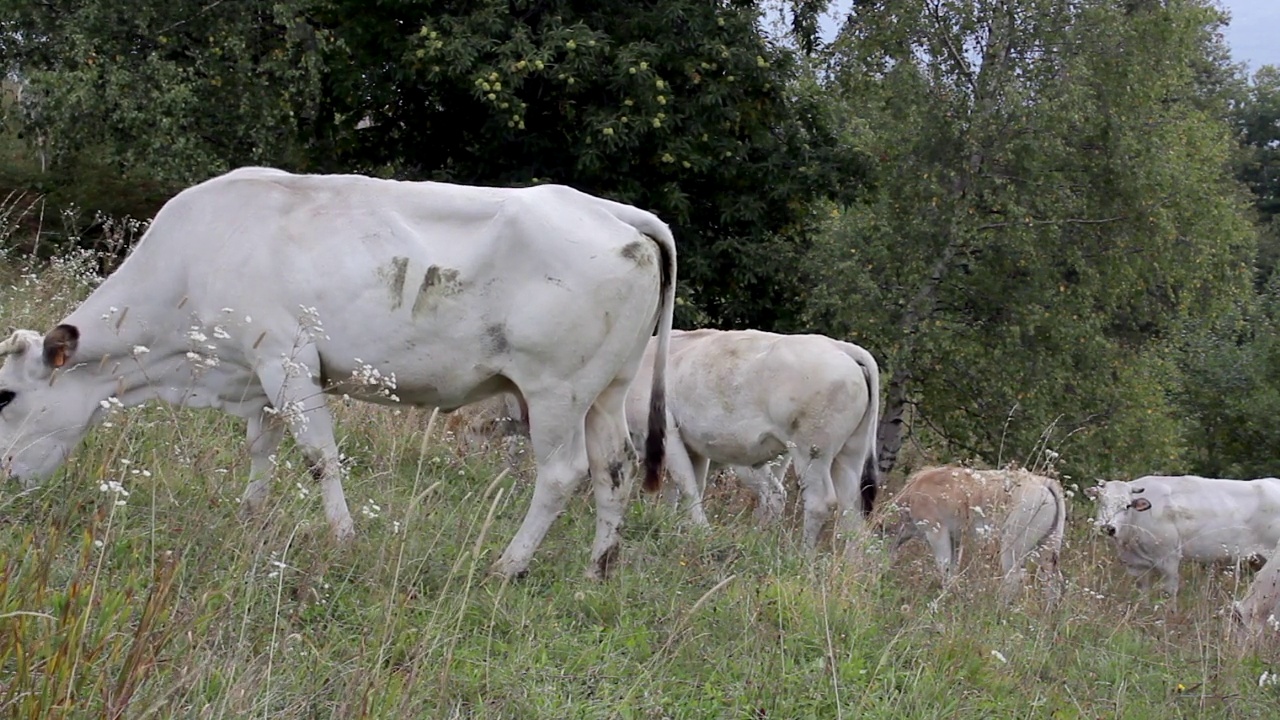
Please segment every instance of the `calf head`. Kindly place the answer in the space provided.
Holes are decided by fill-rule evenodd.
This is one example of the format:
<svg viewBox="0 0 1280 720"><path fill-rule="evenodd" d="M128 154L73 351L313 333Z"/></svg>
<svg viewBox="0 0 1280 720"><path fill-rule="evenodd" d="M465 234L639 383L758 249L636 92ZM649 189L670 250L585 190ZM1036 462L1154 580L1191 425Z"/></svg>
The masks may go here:
<svg viewBox="0 0 1280 720"><path fill-rule="evenodd" d="M79 331L73 325L59 325L44 336L32 330L17 330L0 343L0 357L4 358L0 371L0 468L8 475L16 476L29 486L52 474L84 435L101 399L79 379L86 374L66 373L79 341Z"/></svg>
<svg viewBox="0 0 1280 720"><path fill-rule="evenodd" d="M1128 482L1120 481L1112 481L1084 489L1087 496L1095 500L1097 508L1094 524L1102 532L1113 537L1117 533L1117 528L1125 513L1129 511L1143 512L1151 509L1151 501L1140 496L1146 488L1135 487Z"/></svg>

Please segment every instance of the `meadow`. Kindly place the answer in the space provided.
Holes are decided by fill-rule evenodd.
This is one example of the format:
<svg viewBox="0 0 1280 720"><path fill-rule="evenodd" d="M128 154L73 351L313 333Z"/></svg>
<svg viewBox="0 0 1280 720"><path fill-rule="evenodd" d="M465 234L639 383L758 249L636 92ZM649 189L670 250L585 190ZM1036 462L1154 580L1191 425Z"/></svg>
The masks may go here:
<svg viewBox="0 0 1280 720"><path fill-rule="evenodd" d="M810 560L800 551L797 513L768 528L752 522L750 498L727 481L707 493L712 531L699 531L640 491L628 514L621 561L607 583L584 578L594 518L586 487L552 528L526 578L507 583L486 574L526 511L534 476L527 456L507 473L502 452L463 448L429 412L332 402L349 471L345 486L359 535L345 548L330 541L316 488L291 443L282 450L267 513L246 522L236 515L249 468L242 423L222 414L157 405L115 411L44 487L25 493L11 480L0 489L0 718L1078 718L1275 717L1280 687L1259 679L1280 669L1280 652L1270 643L1236 646L1222 611L1248 584L1232 567L1187 568L1177 603L1140 591L1087 522L1094 509L1075 490L1062 562L1068 585L1061 603L1049 609L1035 586L1006 608L996 602L996 566L972 552L959 584L944 592L921 542L894 556L872 542L849 564L828 548ZM97 258L86 252L32 268L11 259L0 277L0 316L8 324L45 330L94 287Z"/></svg>

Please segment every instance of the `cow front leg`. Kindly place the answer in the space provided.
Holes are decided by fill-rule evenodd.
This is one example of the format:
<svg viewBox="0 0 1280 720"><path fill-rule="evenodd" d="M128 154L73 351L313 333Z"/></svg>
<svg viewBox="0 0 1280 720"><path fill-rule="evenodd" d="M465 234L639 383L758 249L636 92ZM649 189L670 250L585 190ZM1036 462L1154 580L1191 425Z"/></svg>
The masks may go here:
<svg viewBox="0 0 1280 720"><path fill-rule="evenodd" d="M274 472L274 457L283 439L285 432L285 426L260 409L248 417L247 438L250 457L249 481L242 497L240 515L243 520L261 513L267 499Z"/></svg>
<svg viewBox="0 0 1280 720"><path fill-rule="evenodd" d="M1161 560L1155 567L1162 577L1162 587L1165 593L1171 598L1175 598L1180 585L1179 568L1179 558L1175 557Z"/></svg>
<svg viewBox="0 0 1280 720"><path fill-rule="evenodd" d="M319 483L326 519L335 538L340 542L349 541L354 535L354 524L346 502L341 480L342 473L332 419L316 374L320 361L312 345L285 355L287 359L279 364L268 361L259 371L259 377L264 389L272 400L272 405L264 410L271 420L286 427L301 449L311 474Z"/></svg>

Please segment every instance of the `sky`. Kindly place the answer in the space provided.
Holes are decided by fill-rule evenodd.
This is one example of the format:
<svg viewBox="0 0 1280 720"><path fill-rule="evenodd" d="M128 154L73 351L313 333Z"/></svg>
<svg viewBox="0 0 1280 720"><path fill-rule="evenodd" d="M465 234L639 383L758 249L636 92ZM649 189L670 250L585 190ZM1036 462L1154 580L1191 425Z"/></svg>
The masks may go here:
<svg viewBox="0 0 1280 720"><path fill-rule="evenodd" d="M1251 73L1266 63L1280 67L1280 0L1220 0L1222 6L1231 13L1232 18L1224 33L1235 61L1247 63Z"/></svg>
<svg viewBox="0 0 1280 720"><path fill-rule="evenodd" d="M1280 0L1217 0L1221 7L1230 12L1232 17L1229 25L1223 31L1235 62L1245 64L1251 74L1266 63L1280 67ZM833 14L823 19L822 28L824 38L830 39L839 24L835 17L843 18L852 0L836 0L832 5Z"/></svg>

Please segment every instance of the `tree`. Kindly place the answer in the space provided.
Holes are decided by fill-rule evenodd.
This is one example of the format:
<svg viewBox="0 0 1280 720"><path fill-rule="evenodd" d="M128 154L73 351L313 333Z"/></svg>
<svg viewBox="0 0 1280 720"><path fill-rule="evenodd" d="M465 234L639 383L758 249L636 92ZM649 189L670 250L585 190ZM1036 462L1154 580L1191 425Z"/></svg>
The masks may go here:
<svg viewBox="0 0 1280 720"><path fill-rule="evenodd" d="M316 51L326 37L301 21L302 3L249 1L237 3L156 2L149 0L70 2L63 0L35 3L0 0L0 13L9 19L5 26L4 63L19 72L29 87L29 115L24 132L45 146L56 168L87 162L103 164L126 176L157 180L178 188L241 164L296 164L300 133L318 110L321 58Z"/></svg>
<svg viewBox="0 0 1280 720"><path fill-rule="evenodd" d="M393 177L504 185L557 182L654 210L673 225L680 247L681 322L727 326L788 327L797 324L804 293L795 281L817 198L838 198L857 183L858 165L815 85L803 86L796 53L761 36L759 2L510 0L355 2L351 0L289 0L277 3L204 3L146 0L28 3L0 0L0 9L13 11L9 37L20 39L5 49L42 97L32 127L46 133L65 158L90 148L122 171L190 182L243 163L268 163L299 170L358 171Z"/></svg>
<svg viewBox="0 0 1280 720"><path fill-rule="evenodd" d="M1181 375L1164 350L1188 318L1216 315L1246 292L1254 239L1227 167L1232 147L1217 96L1202 91L1202 67L1210 56L1217 13L1196 0L1140 4L1098 0L1068 4L1044 0L994 0L960 4L926 0L887 0L856 5L832 53L840 88L848 100L865 147L880 159L867 199L839 213L812 259L817 295L810 318L815 327L859 339L880 356L890 378L879 443L883 471L894 466L909 412L970 458L1033 460L1046 443L1075 442L1080 449L1066 465L1079 473L1177 466L1184 429L1170 398Z"/></svg>

